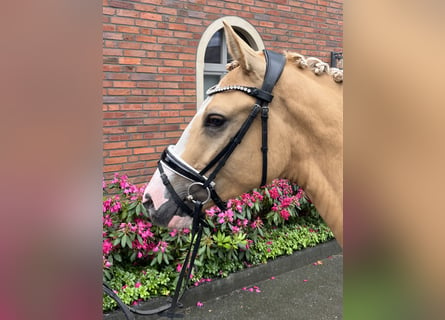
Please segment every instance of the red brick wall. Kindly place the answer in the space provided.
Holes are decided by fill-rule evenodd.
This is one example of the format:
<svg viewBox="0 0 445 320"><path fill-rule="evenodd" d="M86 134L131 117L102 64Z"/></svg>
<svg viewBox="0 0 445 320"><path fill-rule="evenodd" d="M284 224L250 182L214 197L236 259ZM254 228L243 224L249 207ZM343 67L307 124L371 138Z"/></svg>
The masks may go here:
<svg viewBox="0 0 445 320"><path fill-rule="evenodd" d="M169 144L174 144L196 111L195 70L196 52L201 35L212 22L224 16L237 16L246 20L256 28L263 40L266 48L280 51L285 49L320 58L330 63L330 51L342 51L342 14L343 0L311 0L303 1L281 0L260 1L256 0L197 0L193 1L151 0L130 1L124 0L103 0L103 139L104 176L107 180L116 172L128 175L134 183L145 183L153 172L161 151Z"/></svg>

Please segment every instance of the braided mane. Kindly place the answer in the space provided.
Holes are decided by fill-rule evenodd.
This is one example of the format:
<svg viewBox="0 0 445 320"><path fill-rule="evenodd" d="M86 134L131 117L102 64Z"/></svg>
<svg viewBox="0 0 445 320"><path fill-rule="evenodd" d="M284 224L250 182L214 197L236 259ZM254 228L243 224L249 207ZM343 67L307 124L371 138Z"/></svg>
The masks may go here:
<svg viewBox="0 0 445 320"><path fill-rule="evenodd" d="M306 57L300 54L291 52L284 52L287 59L294 62L300 69L304 69L308 68L317 75L321 75L321 74L325 73L331 76L335 82L339 83L343 83L343 70L337 68L331 67L326 63L317 58L313 57ZM238 60L237 62L236 60L226 65L226 70L230 71L239 66Z"/></svg>
<svg viewBox="0 0 445 320"><path fill-rule="evenodd" d="M326 63L317 58L313 57L306 57L298 53L286 52L285 54L287 58L295 63L299 68L303 69L308 68L312 71L317 75L321 75L321 74L325 73L331 76L335 82L339 83L343 83L343 70L337 68L331 67Z"/></svg>

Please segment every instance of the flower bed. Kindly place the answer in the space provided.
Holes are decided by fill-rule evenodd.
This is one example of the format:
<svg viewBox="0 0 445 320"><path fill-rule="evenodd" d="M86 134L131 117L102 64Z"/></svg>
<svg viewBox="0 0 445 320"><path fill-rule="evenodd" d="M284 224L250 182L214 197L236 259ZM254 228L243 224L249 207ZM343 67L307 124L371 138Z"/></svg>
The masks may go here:
<svg viewBox="0 0 445 320"><path fill-rule="evenodd" d="M330 240L334 236L320 218L313 205L305 197L302 189L282 179L275 180L269 185L228 201L226 212L214 206L205 212L208 227L204 231L195 265L192 281L197 285L217 277L224 277L231 273L257 264L264 263L281 255L288 255L297 250ZM103 205L103 269L104 279L126 304L134 304L151 297L171 294L173 290L187 250L191 240L190 230L170 230L152 225L141 202L143 189L131 184L126 176L116 174L110 184L103 183L104 194ZM110 298L104 295L103 306L104 311L112 310L117 304Z"/></svg>

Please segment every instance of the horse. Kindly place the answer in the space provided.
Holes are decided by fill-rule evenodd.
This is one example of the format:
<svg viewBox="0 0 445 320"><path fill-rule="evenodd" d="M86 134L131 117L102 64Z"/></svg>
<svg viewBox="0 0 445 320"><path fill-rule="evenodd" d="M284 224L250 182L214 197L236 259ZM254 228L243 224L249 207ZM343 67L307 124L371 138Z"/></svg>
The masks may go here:
<svg viewBox="0 0 445 320"><path fill-rule="evenodd" d="M189 228L192 222L191 207L199 200L204 209L216 204L224 210L224 201L249 191L256 187L269 183L276 178L285 178L301 186L333 233L339 245L343 246L343 105L342 91L343 72L317 59L286 51L282 53L254 50L238 36L231 26L223 21L228 49L234 60L227 67L228 71L216 86L207 91L208 96L184 131L176 144L167 148L162 155L157 168L145 190L143 202L153 223L170 228Z"/></svg>

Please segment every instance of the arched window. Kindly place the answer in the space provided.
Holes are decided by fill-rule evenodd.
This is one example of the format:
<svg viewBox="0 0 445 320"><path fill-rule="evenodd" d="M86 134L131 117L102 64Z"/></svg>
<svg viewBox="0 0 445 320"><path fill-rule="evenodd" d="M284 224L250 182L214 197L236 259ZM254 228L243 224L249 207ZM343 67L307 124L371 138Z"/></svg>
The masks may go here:
<svg viewBox="0 0 445 320"><path fill-rule="evenodd" d="M230 24L241 38L247 42L254 50L260 50L264 49L264 45L260 36L253 26L243 19L236 17L224 17L213 22L205 31L199 43L197 55L196 81L197 101L197 108L199 108L206 96L205 93L208 88L218 83L220 79L226 72L225 65L232 60L226 46L222 20Z"/></svg>

